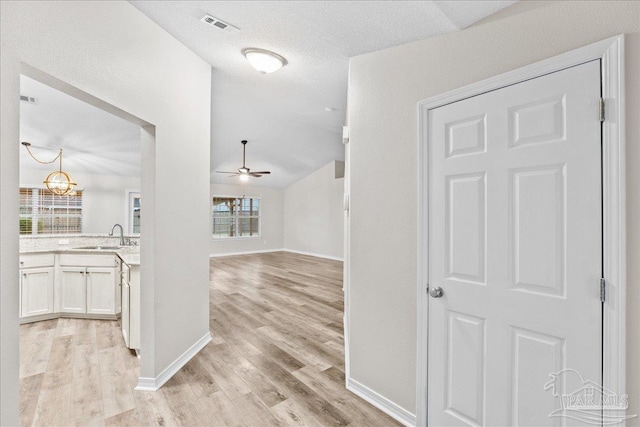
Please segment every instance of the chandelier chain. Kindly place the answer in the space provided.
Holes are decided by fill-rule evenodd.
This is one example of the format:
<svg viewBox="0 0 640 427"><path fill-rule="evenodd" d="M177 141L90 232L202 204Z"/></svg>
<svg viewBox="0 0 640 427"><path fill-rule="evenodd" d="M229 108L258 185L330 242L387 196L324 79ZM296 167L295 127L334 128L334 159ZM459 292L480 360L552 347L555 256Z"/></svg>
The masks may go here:
<svg viewBox="0 0 640 427"><path fill-rule="evenodd" d="M60 149L58 154L53 160L49 161L42 161L37 159L31 151L30 147L32 143L26 142L22 142L22 146L23 145L26 147L27 151L33 159L37 162L41 164L49 164L53 163L61 157L62 153L62 149Z"/></svg>

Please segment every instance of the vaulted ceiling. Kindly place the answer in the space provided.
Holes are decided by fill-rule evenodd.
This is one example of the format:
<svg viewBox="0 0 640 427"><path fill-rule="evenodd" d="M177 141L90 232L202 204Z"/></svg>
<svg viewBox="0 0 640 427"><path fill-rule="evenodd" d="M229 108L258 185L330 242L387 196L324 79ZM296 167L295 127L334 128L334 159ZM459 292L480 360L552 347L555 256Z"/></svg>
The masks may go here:
<svg viewBox="0 0 640 427"><path fill-rule="evenodd" d="M109 175L140 176L140 127L131 123L30 78L21 75L20 88L21 95L35 98L35 103L20 102L20 140L32 143L33 154L41 161L48 161L55 158L59 149L63 149L63 169L69 171L73 177L74 172ZM34 169L51 172L58 167L57 163L46 165L39 164L30 157L24 147L20 147L20 168Z"/></svg>
<svg viewBox="0 0 640 427"><path fill-rule="evenodd" d="M279 187L286 187L332 160L344 158L341 136L346 113L348 66L349 57L462 29L509 5L513 1L171 1L130 1L133 5L213 66L212 89L212 123L211 176L213 181L226 183L238 179L216 174L216 170L234 170L241 166L242 155L240 140L247 139L247 165L254 170L270 169L273 175L252 180L257 184ZM273 74L262 75L252 68L240 52L249 46L270 50L285 57L289 64ZM240 29L240 32L228 32L199 21L206 13Z"/></svg>

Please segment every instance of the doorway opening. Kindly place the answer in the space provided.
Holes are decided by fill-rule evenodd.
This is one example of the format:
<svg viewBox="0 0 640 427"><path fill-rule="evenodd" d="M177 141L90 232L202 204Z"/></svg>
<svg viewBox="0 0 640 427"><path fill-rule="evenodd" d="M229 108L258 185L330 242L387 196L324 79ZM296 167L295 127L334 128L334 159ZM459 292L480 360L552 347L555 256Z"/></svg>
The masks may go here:
<svg viewBox="0 0 640 427"><path fill-rule="evenodd" d="M77 184L74 192L56 196L44 187L43 180L55 165L38 163L20 146L20 308L20 343L21 423L30 424L36 419L43 423L55 424L56 407L62 398L74 400L73 390L84 387L84 402L102 409L103 403L86 398L87 390L97 391L92 397L102 396L105 389L118 389L117 384L127 380L126 373L139 378L139 360L127 347L139 350L141 346L130 347L123 335L124 312L129 320L129 310L123 309L123 284L130 280L129 264L137 264L139 293L147 282L139 281L140 257L151 250L140 244L140 234L130 233L120 227L128 222L125 212L129 202L125 189L143 190L144 176L151 173L142 167L143 161L153 161L153 126L117 108L23 63L20 78L20 140L31 143L30 149L38 159L51 160L61 148L64 154L63 168ZM138 329L141 317L147 317L141 306L136 311ZM147 220L138 215L144 231ZM101 409L98 413L106 419L108 414Z"/></svg>

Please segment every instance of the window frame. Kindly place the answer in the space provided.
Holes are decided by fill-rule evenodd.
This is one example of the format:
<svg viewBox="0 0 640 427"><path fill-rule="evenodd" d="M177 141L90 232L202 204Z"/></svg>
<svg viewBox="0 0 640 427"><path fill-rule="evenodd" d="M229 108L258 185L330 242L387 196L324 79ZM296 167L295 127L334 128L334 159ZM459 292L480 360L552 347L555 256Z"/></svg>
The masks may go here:
<svg viewBox="0 0 640 427"><path fill-rule="evenodd" d="M82 235L84 227L84 190L78 189L77 192L80 196L80 202L78 206L66 206L67 214L55 216L52 214L48 215L39 213L39 202L44 196L48 196L56 197L70 197L68 196L57 196L52 193L44 186L32 185L19 186L19 193L21 198L23 190L28 190L29 203L26 205L30 212L26 213L19 212L19 219L31 219L31 231L23 233L21 228L19 228L19 236L75 236ZM67 232L39 232L38 224L40 219L52 219L54 218L79 218L79 231ZM79 215L69 215L68 210L73 209L79 210ZM46 206L50 208L61 207L61 205L50 204ZM34 191L38 191L37 198L37 202L34 198ZM20 199L19 204L20 211L23 206ZM36 226L34 230L34 222Z"/></svg>
<svg viewBox="0 0 640 427"><path fill-rule="evenodd" d="M141 191L136 189L126 189L125 192L125 225L126 233L132 236L140 236L140 232L134 233L135 219L135 212L134 199L140 199L138 210L141 214L141 204L142 206L141 197ZM140 227L140 224L137 225Z"/></svg>
<svg viewBox="0 0 640 427"><path fill-rule="evenodd" d="M215 241L241 240L248 239L258 239L262 237L262 216L263 202L261 197L257 196L248 196L226 195L215 194L210 197L211 209L210 207L211 219L211 226L210 231L211 239ZM250 216L243 216L238 213L242 211L237 211L233 217L233 227L234 225L236 235L232 236L217 236L214 232L214 205L213 201L218 198L223 199L232 199L236 200L249 199L257 199L259 203L257 219L258 219L258 230L257 234L245 236L238 236L238 231L239 223L238 219L243 218L256 218L256 216L248 215Z"/></svg>

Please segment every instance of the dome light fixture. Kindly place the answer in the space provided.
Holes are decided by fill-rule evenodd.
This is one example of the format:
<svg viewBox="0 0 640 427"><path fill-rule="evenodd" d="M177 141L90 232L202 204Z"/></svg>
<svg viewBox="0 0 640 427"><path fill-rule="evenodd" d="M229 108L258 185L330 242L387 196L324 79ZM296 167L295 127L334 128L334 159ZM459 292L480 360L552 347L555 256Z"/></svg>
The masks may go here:
<svg viewBox="0 0 640 427"><path fill-rule="evenodd" d="M62 149L59 150L59 154L52 160L47 162L38 160L31 151L31 143L27 142L22 142L30 156L37 162L41 164L50 164L59 159L59 170L50 173L43 182L51 193L61 196L66 195L70 196L75 194L75 188L77 185L70 176L70 175L62 170Z"/></svg>
<svg viewBox="0 0 640 427"><path fill-rule="evenodd" d="M261 73L263 74L272 73L287 64L287 60L280 55L267 50L255 48L244 48L241 52L253 67Z"/></svg>

